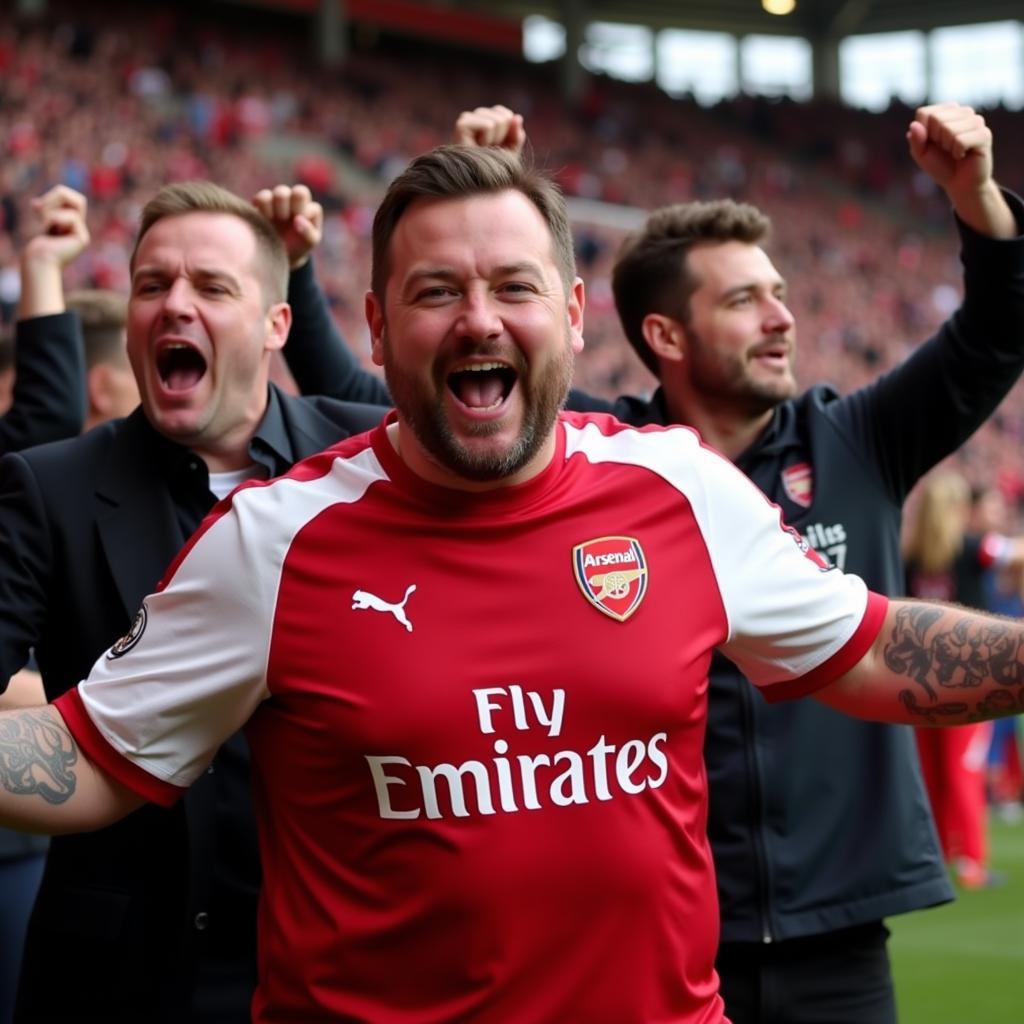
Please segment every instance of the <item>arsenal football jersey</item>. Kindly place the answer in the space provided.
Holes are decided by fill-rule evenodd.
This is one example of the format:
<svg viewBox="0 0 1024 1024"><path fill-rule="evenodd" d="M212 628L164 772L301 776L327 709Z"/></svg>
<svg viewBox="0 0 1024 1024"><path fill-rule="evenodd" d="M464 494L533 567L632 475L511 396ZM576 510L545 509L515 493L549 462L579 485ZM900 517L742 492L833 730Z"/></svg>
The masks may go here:
<svg viewBox="0 0 1024 1024"><path fill-rule="evenodd" d="M807 694L855 665L876 636L886 604L857 579L826 568L747 479L685 428L628 428L605 416L563 414L555 459L541 474L521 485L474 493L436 487L409 473L381 428L305 461L279 480L245 487L219 506L180 556L161 591L147 599L133 628L58 705L81 747L113 776L149 799L168 804L202 771L219 743L248 719L264 862L256 1022L365 1021L375 1024L718 1022L724 1019L713 966L719 923L706 828L706 787L701 755L709 658L720 647L771 700Z"/></svg>

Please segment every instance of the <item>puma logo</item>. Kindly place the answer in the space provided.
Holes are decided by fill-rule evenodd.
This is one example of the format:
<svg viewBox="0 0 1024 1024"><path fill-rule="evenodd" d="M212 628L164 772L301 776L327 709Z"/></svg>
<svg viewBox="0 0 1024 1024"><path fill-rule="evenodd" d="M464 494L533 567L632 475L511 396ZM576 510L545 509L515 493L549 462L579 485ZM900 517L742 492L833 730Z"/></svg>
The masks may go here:
<svg viewBox="0 0 1024 1024"><path fill-rule="evenodd" d="M353 603L352 610L364 610L369 609L392 614L409 632L413 632L413 626L405 612L405 606L412 593L417 589L415 584L408 586L402 601L396 604L390 603L373 594L363 590L356 590L352 597Z"/></svg>

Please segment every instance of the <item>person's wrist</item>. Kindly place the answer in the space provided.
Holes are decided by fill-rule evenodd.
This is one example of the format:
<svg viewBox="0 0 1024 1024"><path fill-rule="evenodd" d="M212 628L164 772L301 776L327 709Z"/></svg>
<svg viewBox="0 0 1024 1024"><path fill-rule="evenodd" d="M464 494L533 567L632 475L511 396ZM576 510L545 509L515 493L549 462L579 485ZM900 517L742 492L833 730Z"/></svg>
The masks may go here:
<svg viewBox="0 0 1024 1024"><path fill-rule="evenodd" d="M64 312L66 308L64 300L63 283L63 263L51 253L30 253L26 251L22 253L21 266L21 292L18 305L18 318L21 320Z"/></svg>
<svg viewBox="0 0 1024 1024"><path fill-rule="evenodd" d="M23 251L21 259L21 266L24 273L38 273L49 274L54 272L61 273L67 261L62 259L60 255L51 250L45 249L34 250L28 245Z"/></svg>
<svg viewBox="0 0 1024 1024"><path fill-rule="evenodd" d="M1014 216L999 185L991 178L974 188L954 193L947 193L955 211L960 220L981 234L996 238L1014 238L1020 233Z"/></svg>

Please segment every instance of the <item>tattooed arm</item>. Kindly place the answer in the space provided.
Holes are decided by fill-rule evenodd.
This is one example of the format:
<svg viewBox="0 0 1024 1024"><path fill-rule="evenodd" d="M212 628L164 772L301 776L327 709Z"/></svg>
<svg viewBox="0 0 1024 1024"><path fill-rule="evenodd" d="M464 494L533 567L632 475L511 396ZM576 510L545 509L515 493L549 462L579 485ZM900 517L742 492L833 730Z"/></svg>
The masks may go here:
<svg viewBox="0 0 1024 1024"><path fill-rule="evenodd" d="M55 833L86 831L112 823L142 804L142 799L116 782L88 760L80 751L56 707L44 705L0 714L0 825L24 831Z"/></svg>
<svg viewBox="0 0 1024 1024"><path fill-rule="evenodd" d="M852 670L816 695L834 709L862 718L923 726L964 724L1024 712L1024 621L999 617L954 605L903 600L890 602L885 622L872 648Z"/></svg>

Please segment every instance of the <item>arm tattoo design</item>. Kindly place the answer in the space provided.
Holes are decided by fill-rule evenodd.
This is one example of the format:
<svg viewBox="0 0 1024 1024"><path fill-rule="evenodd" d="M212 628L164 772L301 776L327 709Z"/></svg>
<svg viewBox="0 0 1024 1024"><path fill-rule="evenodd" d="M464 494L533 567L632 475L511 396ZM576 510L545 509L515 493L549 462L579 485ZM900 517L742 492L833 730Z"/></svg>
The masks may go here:
<svg viewBox="0 0 1024 1024"><path fill-rule="evenodd" d="M63 803L74 794L77 782L72 767L78 759L77 747L67 731L54 724L50 711L23 711L0 720L0 787L15 795L38 795L51 804Z"/></svg>
<svg viewBox="0 0 1024 1024"><path fill-rule="evenodd" d="M979 616L954 606L939 607L922 604L900 609L891 635L884 648L885 665L895 673L908 676L923 690L927 700L921 703L917 689L900 690L900 701L911 715L931 724L939 724L951 718L973 721L1024 711L1024 627L1014 621Z"/></svg>

